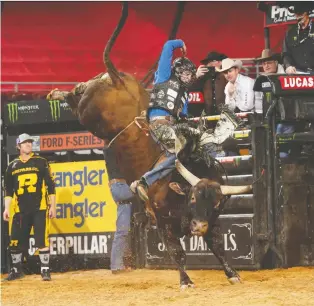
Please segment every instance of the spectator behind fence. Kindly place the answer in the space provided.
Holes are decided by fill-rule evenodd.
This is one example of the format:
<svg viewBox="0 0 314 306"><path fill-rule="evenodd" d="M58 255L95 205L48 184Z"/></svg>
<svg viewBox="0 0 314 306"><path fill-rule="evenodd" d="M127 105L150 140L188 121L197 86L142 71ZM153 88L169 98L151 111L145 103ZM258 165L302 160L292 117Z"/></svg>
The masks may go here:
<svg viewBox="0 0 314 306"><path fill-rule="evenodd" d="M285 70L281 64L279 64L280 54L276 54L274 53L269 49L264 49L262 52L261 57L255 60L256 62L261 64L265 75L272 74L285 74Z"/></svg>
<svg viewBox="0 0 314 306"><path fill-rule="evenodd" d="M219 113L219 107L225 103L225 96L224 89L227 83L227 82L222 73L215 72L215 68L221 68L222 60L228 57L224 54L213 51L208 53L207 57L200 61L202 65L198 67L196 75L199 81L198 80L199 85L198 86L202 88L205 102L204 105L205 115L214 115Z"/></svg>
<svg viewBox="0 0 314 306"><path fill-rule="evenodd" d="M225 103L229 109L235 112L251 112L262 113L262 93L253 91L254 79L243 75L239 73L242 67L242 61L238 60L234 60L227 58L222 61L222 69L216 68L216 71L223 72L225 77L228 82L226 86L224 91L226 96Z"/></svg>
<svg viewBox="0 0 314 306"><path fill-rule="evenodd" d="M278 63L280 56L279 54L275 54L269 49L264 49L262 52L261 57L256 59L256 62L261 64L265 75L274 74L286 74L282 65ZM292 124L290 124L281 123L277 125L276 132L278 134L285 134L294 133L295 131L295 126ZM289 145L282 145L281 148L280 156L281 158L289 156L288 155L290 150Z"/></svg>
<svg viewBox="0 0 314 306"><path fill-rule="evenodd" d="M298 22L289 29L286 34L283 45L283 60L286 71L287 74L304 73L309 73L314 74L314 32L313 21L309 19L309 14L314 8L314 1L303 1L295 4L293 9L288 9L290 13L294 13L296 18Z"/></svg>

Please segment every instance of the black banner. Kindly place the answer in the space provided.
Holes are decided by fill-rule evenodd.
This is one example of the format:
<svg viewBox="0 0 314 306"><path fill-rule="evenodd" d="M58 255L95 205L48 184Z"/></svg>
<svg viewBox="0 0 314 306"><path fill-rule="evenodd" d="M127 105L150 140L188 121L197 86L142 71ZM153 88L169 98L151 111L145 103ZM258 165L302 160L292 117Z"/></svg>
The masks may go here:
<svg viewBox="0 0 314 306"><path fill-rule="evenodd" d="M270 27L274 26L287 24L296 23L296 19L294 14L289 12L288 8L281 8L278 6L268 6L265 15L264 22L264 26L266 27ZM310 15L311 18L314 18L314 9Z"/></svg>
<svg viewBox="0 0 314 306"><path fill-rule="evenodd" d="M242 215L224 215L220 216L220 220L224 246L226 257L230 264L234 266L249 266L254 264L253 226L253 214L244 214ZM213 253L207 248L207 244L202 237L194 236L190 237L185 237L181 239L182 248L186 251L187 259L187 269L200 268L207 268L220 265ZM147 243L146 262L149 267L160 266L172 266L173 264L166 252L165 246L160 240L156 230L151 230L147 232L146 243Z"/></svg>
<svg viewBox="0 0 314 306"><path fill-rule="evenodd" d="M64 101L54 100L38 99L40 100L29 100L13 102L4 105L4 124L10 126L14 125L35 124L39 124L59 122L70 121L77 121L77 118L73 114L68 103Z"/></svg>
<svg viewBox="0 0 314 306"><path fill-rule="evenodd" d="M53 272L59 272L71 270L103 268L109 268L111 249L114 236L114 232L104 232L100 233L86 233L54 234L50 235L50 252L51 258L50 263L50 267ZM27 261L24 265L24 272L31 273L40 273L40 262L38 258L38 249L34 247L35 243L35 240L32 234L29 239L29 247L27 251Z"/></svg>

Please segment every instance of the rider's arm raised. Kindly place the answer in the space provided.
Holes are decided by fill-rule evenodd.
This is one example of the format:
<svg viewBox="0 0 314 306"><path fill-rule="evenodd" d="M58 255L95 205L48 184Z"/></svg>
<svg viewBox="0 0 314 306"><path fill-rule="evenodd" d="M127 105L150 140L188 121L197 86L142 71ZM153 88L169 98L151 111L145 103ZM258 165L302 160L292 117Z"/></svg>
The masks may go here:
<svg viewBox="0 0 314 306"><path fill-rule="evenodd" d="M178 39L176 40L170 40L165 43L159 60L157 72L155 74L155 83L159 83L167 81L170 78L171 74L172 59L174 50L178 48L182 48L184 46L184 42L182 40Z"/></svg>

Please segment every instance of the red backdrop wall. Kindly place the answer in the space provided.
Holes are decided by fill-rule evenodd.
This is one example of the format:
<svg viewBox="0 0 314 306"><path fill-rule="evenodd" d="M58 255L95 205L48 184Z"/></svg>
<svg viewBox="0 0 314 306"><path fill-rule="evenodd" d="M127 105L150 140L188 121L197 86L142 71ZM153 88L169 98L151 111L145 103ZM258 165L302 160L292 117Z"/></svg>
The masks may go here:
<svg viewBox="0 0 314 306"><path fill-rule="evenodd" d="M105 69L102 61L103 51L107 41L117 24L121 11L121 2L5 2L2 14L2 81L44 81L48 82L63 81L80 81L85 80L97 74ZM256 57L260 54L264 46L263 21L263 13L257 10L255 2L187 2L181 24L177 36L185 41L188 49L188 57L197 63L210 51L214 49L225 53L230 57ZM128 20L111 53L111 57L118 70L136 74L139 79L145 75L158 56L171 28L177 4L173 2L130 2ZM280 27L276 29L271 29L272 37L271 45L280 51L285 27Z"/></svg>

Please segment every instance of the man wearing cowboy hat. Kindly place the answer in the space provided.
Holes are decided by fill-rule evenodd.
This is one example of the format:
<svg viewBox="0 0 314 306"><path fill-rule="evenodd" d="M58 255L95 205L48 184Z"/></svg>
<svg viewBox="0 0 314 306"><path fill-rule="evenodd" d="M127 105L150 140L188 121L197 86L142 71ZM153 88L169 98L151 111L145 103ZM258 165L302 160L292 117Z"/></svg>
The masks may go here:
<svg viewBox="0 0 314 306"><path fill-rule="evenodd" d="M310 20L309 14L314 8L314 1L301 1L295 3L293 9L289 8L288 10L292 13L294 13L297 20L297 24L293 25L287 32L284 40L283 47L283 60L286 71L287 74L304 73L314 73L314 28L312 20Z"/></svg>
<svg viewBox="0 0 314 306"><path fill-rule="evenodd" d="M282 65L278 63L280 56L281 55L273 53L270 49L264 49L262 52L261 57L256 59L255 61L258 63L261 63L262 66L265 74L272 74L276 73L279 74L283 74L286 72L285 71Z"/></svg>
<svg viewBox="0 0 314 306"><path fill-rule="evenodd" d="M224 89L226 84L226 80L222 74L215 71L216 67L220 68L223 59L227 58L227 55L214 51L208 53L208 54L204 59L200 61L201 63L197 70L196 77L200 80L194 85L202 89L205 101L204 106L205 114L209 115L213 115L218 113L218 108L224 104L225 98Z"/></svg>
<svg viewBox="0 0 314 306"><path fill-rule="evenodd" d="M285 71L282 65L278 63L278 60L280 56L281 55L273 53L270 49L264 49L260 58L258 58L255 60L257 63L261 63L265 75L272 74L285 74ZM294 133L295 131L295 126L292 124L281 123L277 125L276 132L278 134ZM281 158L286 157L288 156L290 149L290 147L284 144L281 148L280 156Z"/></svg>
<svg viewBox="0 0 314 306"><path fill-rule="evenodd" d="M225 77L228 82L226 86L224 91L226 96L225 103L229 109L235 112L248 112L253 111L257 113L262 113L262 94L259 92L254 92L253 89L254 83L254 79L243 75L239 73L242 67L242 61L238 60L234 60L227 58L222 61L222 69L216 68L216 71L223 73Z"/></svg>

